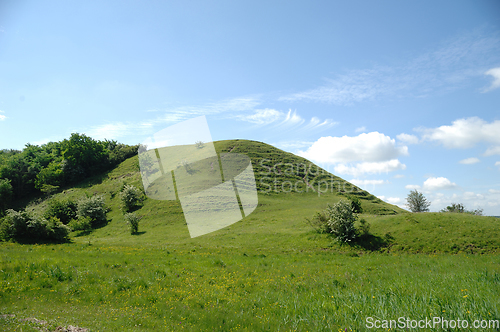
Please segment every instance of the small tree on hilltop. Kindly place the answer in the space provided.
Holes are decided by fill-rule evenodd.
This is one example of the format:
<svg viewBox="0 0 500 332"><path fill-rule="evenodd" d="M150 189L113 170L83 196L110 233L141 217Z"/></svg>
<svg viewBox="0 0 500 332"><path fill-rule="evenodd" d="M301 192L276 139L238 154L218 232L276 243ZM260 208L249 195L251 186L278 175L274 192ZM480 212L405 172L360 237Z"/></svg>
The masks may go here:
<svg viewBox="0 0 500 332"><path fill-rule="evenodd" d="M422 193L418 192L416 189L411 191L410 192L407 197L407 205L409 209L413 212L424 212L429 211L429 207L431 204L425 197Z"/></svg>

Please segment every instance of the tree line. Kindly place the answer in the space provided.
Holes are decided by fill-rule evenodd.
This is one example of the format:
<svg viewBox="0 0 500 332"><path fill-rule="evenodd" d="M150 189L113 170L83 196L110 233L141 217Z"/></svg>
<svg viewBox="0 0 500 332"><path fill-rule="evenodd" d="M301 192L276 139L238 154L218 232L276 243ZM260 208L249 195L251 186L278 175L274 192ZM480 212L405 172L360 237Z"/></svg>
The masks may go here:
<svg viewBox="0 0 500 332"><path fill-rule="evenodd" d="M113 140L95 140L83 134L73 133L70 138L59 142L51 142L40 146L27 144L23 150L0 150L0 217L9 208L15 200L43 193L52 193L60 188L76 183L90 176L96 175L112 168L121 162L137 153L138 145L132 146L119 143Z"/></svg>

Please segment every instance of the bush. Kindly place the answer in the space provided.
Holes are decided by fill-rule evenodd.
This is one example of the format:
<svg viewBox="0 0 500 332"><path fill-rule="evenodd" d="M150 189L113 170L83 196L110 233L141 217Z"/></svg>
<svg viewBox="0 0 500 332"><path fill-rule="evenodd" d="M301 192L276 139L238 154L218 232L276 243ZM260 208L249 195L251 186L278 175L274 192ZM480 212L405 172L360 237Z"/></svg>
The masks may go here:
<svg viewBox="0 0 500 332"><path fill-rule="evenodd" d="M369 235L370 228L370 224L364 219L360 219L359 222L360 222L359 231L359 235L361 236L365 236Z"/></svg>
<svg viewBox="0 0 500 332"><path fill-rule="evenodd" d="M451 206L447 206L446 209L442 209L440 212L462 213L464 213L481 216L483 215L483 209L477 208L479 209L473 210L467 210L463 204L459 203L452 203L452 205Z"/></svg>
<svg viewBox="0 0 500 332"><path fill-rule="evenodd" d="M48 219L38 216L32 215L25 211L19 212L13 210L9 210L0 227L0 235L3 240L13 239L18 241L22 240L35 241L50 241L63 242L68 240L70 229L59 221L61 220L54 217Z"/></svg>
<svg viewBox="0 0 500 332"><path fill-rule="evenodd" d="M358 213L359 214L363 212L362 205L361 207L361 202L359 198L355 196L348 196L349 200L351 201L351 205L354 213Z"/></svg>
<svg viewBox="0 0 500 332"><path fill-rule="evenodd" d="M332 233L336 239L340 242L349 242L355 239L357 234L354 224L358 216L353 212L352 205L347 200L341 200L333 205L327 207L326 212L328 216L328 223L330 227Z"/></svg>
<svg viewBox="0 0 500 332"><path fill-rule="evenodd" d="M87 231L91 230L92 226L92 222L90 218L88 217L81 217L75 220L71 220L68 225L71 229L73 231Z"/></svg>
<svg viewBox="0 0 500 332"><path fill-rule="evenodd" d="M48 202L48 207L43 216L48 219L52 217L58 218L64 225L68 224L71 220L76 218L77 214L77 205L75 201L69 200L61 200L53 199Z"/></svg>
<svg viewBox="0 0 500 332"><path fill-rule="evenodd" d="M101 196L91 196L93 197L84 198L79 201L77 205L77 218L88 218L91 220L92 228L106 223L107 220L106 215L106 208L104 198Z"/></svg>
<svg viewBox="0 0 500 332"><path fill-rule="evenodd" d="M124 215L125 220L127 223L129 225L131 234L135 234L138 232L138 228L140 219L135 213L128 213Z"/></svg>
<svg viewBox="0 0 500 332"><path fill-rule="evenodd" d="M306 217L306 220L316 231L317 232L321 234L326 233L331 233L330 224L329 226L328 219L329 219L326 213L327 212L317 212L312 219L307 219Z"/></svg>
<svg viewBox="0 0 500 332"><path fill-rule="evenodd" d="M125 213L134 211L138 209L143 205L144 197L141 191L137 188L131 185L124 185L123 189L120 195L122 203L122 208Z"/></svg>

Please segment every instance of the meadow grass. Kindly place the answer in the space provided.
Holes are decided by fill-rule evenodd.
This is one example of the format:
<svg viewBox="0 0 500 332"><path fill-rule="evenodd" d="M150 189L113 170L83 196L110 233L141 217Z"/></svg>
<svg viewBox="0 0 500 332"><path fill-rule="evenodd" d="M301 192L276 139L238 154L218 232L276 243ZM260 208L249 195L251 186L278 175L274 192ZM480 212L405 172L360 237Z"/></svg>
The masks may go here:
<svg viewBox="0 0 500 332"><path fill-rule="evenodd" d="M316 233L305 220L346 196L343 192L265 193L259 186L259 204L254 212L240 221L223 229L195 238L190 238L179 202L147 199L136 213L141 218L138 234L131 235L120 209L120 190L126 182L142 189L137 157L127 160L110 172L87 180L74 187L65 189L54 197L77 199L86 195L103 195L110 210L107 224L89 233L73 232L71 243L56 245L29 245L0 242L0 331L37 331L42 327L52 331L58 326L76 325L97 331L364 331L367 317L424 319L437 316L452 320L500 319L500 239L498 219L454 214L411 214L381 201L366 192L358 193L366 214L360 215L371 223L370 241L380 245L374 247L362 242L345 245L337 244L329 235ZM299 164L304 160L264 144L245 141L216 141L216 151L246 153L252 160L257 179L269 175L258 159ZM297 174L287 174L281 164L281 171L271 176L282 182L302 178ZM47 205L47 201L39 200L28 207L40 213ZM43 325L33 319L47 321Z"/></svg>
<svg viewBox="0 0 500 332"><path fill-rule="evenodd" d="M378 317L382 319L441 317L448 319L499 319L500 266L498 255L396 254L365 253L348 254L332 249L295 250L278 246L266 250L198 245L151 247L110 245L106 246L78 243L59 245L21 245L8 243L1 245L0 298L0 313L15 314L17 318L35 318L47 321L53 325L78 325L94 331L135 331L140 330L161 331L310 331L365 330L365 317ZM4 330L19 330L19 320L0 320Z"/></svg>

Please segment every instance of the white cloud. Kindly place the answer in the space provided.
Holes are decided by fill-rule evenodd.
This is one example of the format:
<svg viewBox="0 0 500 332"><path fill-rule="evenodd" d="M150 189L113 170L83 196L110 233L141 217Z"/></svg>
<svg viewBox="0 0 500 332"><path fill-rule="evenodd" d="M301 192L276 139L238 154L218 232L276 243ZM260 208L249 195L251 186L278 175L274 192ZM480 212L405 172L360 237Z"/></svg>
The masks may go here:
<svg viewBox="0 0 500 332"><path fill-rule="evenodd" d="M115 139L129 135L132 133L137 134L148 134L149 129L151 128L153 124L146 122L134 124L135 123L123 123L120 122L116 123L111 123L92 127L88 130L85 131L86 134L95 139L102 140L106 139L110 140Z"/></svg>
<svg viewBox="0 0 500 332"><path fill-rule="evenodd" d="M500 149L500 120L497 120L489 123L477 117L472 117L470 118L454 120L451 126L441 126L437 128L424 128L416 129L423 132L423 140L436 141L448 148L470 148L481 142L493 144L486 152L485 155L490 155L498 153Z"/></svg>
<svg viewBox="0 0 500 332"><path fill-rule="evenodd" d="M406 185L405 188L411 190L417 190L421 189L421 186L417 185Z"/></svg>
<svg viewBox="0 0 500 332"><path fill-rule="evenodd" d="M443 177L439 177L435 178L436 177L432 177L430 178L429 178L424 182L423 187L425 190L429 190L432 191L437 190L452 189L458 186L454 183L453 183L448 179Z"/></svg>
<svg viewBox="0 0 500 332"><path fill-rule="evenodd" d="M497 161L495 164L495 166L500 166L500 161Z"/></svg>
<svg viewBox="0 0 500 332"><path fill-rule="evenodd" d="M353 179L349 181L349 182L359 187L370 185L374 186L377 185L381 185L387 182L383 180L365 180L357 179Z"/></svg>
<svg viewBox="0 0 500 332"><path fill-rule="evenodd" d="M6 119L7 117L4 115L0 114L0 121L2 121ZM5 113L2 111L0 111L0 113Z"/></svg>
<svg viewBox="0 0 500 332"><path fill-rule="evenodd" d="M398 204L402 202L402 199L398 197L388 197L387 200L390 204Z"/></svg>
<svg viewBox="0 0 500 332"><path fill-rule="evenodd" d="M364 126L360 127L359 127L355 129L356 134L357 133L361 132L365 132L366 131L366 127Z"/></svg>
<svg viewBox="0 0 500 332"><path fill-rule="evenodd" d="M500 155L500 146L496 146L494 147L490 147L486 150L484 154L485 156Z"/></svg>
<svg viewBox="0 0 500 332"><path fill-rule="evenodd" d="M375 174L386 173L394 171L406 169L406 165L401 163L400 161L396 159L386 161L378 162L365 162L359 163L353 166L349 166L344 164L335 165L334 170L337 174L343 174L357 176L364 174Z"/></svg>
<svg viewBox="0 0 500 332"><path fill-rule="evenodd" d="M477 158L473 157L469 158L467 158L460 161L458 162L461 164L473 164L478 163L481 161Z"/></svg>
<svg viewBox="0 0 500 332"><path fill-rule="evenodd" d="M322 163L330 164L352 162L356 161L375 162L386 161L394 159L401 155L409 155L407 146L397 147L395 141L388 136L377 132L364 133L354 137L345 136L341 137L321 137L310 147L305 151L299 151L299 155L317 162Z"/></svg>
<svg viewBox="0 0 500 332"><path fill-rule="evenodd" d="M303 101L322 102L343 105L372 100L384 96L393 96L402 98L413 97L420 97L443 91L447 92L461 87L466 84L470 84L470 78L478 75L478 71L487 66L493 66L498 63L500 51L500 38L487 36L481 31L477 30L473 32L459 36L449 41L434 51L425 53L401 65L392 67L376 65L371 68L362 70L351 70L327 80L325 84L305 91L283 96L278 99L288 101Z"/></svg>
<svg viewBox="0 0 500 332"><path fill-rule="evenodd" d="M272 109L258 109L252 114L246 115L242 115L238 116L239 119L253 123L260 124L269 124L278 120L286 116L283 112Z"/></svg>
<svg viewBox="0 0 500 332"><path fill-rule="evenodd" d="M396 136L398 140L403 142L407 144L417 144L419 141L418 137L414 135L403 133L400 134Z"/></svg>
<svg viewBox="0 0 500 332"><path fill-rule="evenodd" d="M500 190L493 189L489 189L488 192L492 194L500 194Z"/></svg>
<svg viewBox="0 0 500 332"><path fill-rule="evenodd" d="M485 72L485 75L489 75L493 77L493 81L489 87L484 90L483 91L483 92L487 92L498 88L500 87L500 67L496 67L498 68L493 68Z"/></svg>
<svg viewBox="0 0 500 332"><path fill-rule="evenodd" d="M396 174L395 176L394 174L394 178L403 178L406 176L402 174Z"/></svg>

